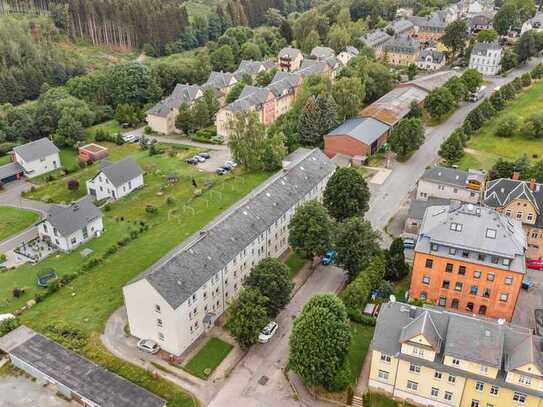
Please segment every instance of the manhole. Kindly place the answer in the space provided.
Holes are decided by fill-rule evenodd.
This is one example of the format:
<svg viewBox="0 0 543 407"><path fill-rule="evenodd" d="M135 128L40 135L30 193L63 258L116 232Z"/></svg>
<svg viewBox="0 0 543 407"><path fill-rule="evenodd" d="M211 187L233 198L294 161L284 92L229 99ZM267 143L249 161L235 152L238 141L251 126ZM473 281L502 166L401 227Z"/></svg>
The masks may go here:
<svg viewBox="0 0 543 407"><path fill-rule="evenodd" d="M261 377L258 381L259 384L262 385L266 385L266 384L269 380L270 379L266 376L261 376Z"/></svg>

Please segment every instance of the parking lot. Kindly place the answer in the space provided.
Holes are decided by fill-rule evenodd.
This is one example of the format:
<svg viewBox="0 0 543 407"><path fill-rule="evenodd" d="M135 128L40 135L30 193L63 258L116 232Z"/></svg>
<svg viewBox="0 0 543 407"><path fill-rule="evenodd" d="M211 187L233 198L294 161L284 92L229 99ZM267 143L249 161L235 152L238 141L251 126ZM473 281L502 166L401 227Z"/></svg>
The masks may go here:
<svg viewBox="0 0 543 407"><path fill-rule="evenodd" d="M230 151L226 150L212 150L208 151L211 157L204 162L197 164L197 167L203 171L215 173L218 168L223 166L225 162L232 159Z"/></svg>
<svg viewBox="0 0 543 407"><path fill-rule="evenodd" d="M532 329L536 327L534 315L534 310L543 308L543 270L539 270L527 269L526 278L530 280L534 283L533 287L527 290L521 289L517 302L512 322L516 325Z"/></svg>

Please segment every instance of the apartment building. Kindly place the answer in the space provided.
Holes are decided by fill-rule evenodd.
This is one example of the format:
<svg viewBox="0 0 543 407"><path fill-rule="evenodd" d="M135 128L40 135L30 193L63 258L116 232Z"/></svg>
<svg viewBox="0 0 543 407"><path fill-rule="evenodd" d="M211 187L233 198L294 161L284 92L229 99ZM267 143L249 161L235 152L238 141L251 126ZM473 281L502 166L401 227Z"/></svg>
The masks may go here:
<svg viewBox="0 0 543 407"><path fill-rule="evenodd" d="M484 193L483 204L494 209L503 214L522 223L528 246L526 256L532 259L543 258L543 218L540 211L543 207L543 185L535 182L535 180L526 181L522 181L518 179L510 179L502 178L497 180L488 181Z"/></svg>
<svg viewBox="0 0 543 407"><path fill-rule="evenodd" d="M414 16L408 17L408 20L412 22L415 27L413 35L422 42L434 41L438 42L445 33L445 29L449 23L447 13L437 11L428 16Z"/></svg>
<svg viewBox="0 0 543 407"><path fill-rule="evenodd" d="M409 298L417 298L454 311L483 315L493 318L511 320L526 270L525 263L526 239L520 223L490 208L452 201L450 205L428 207L425 213L415 251Z"/></svg>
<svg viewBox="0 0 543 407"><path fill-rule="evenodd" d="M369 48L373 50L377 58L382 58L383 54L383 48L386 43L391 40L392 36L385 31L381 29L377 29L363 35L359 38L360 42Z"/></svg>
<svg viewBox="0 0 543 407"><path fill-rule="evenodd" d="M469 69L475 69L484 75L496 75L500 72L501 68L502 48L497 41L492 43L484 42L476 42L470 55Z"/></svg>
<svg viewBox="0 0 543 407"><path fill-rule="evenodd" d="M483 184L485 175L480 171L471 169L467 171L444 167L437 166L427 169L418 181L416 199L419 200L426 200L430 197L448 199L453 199L468 203L479 203L481 198Z"/></svg>
<svg viewBox="0 0 543 407"><path fill-rule="evenodd" d="M147 270L127 284L123 289L131 334L139 338L152 339L158 342L163 350L175 355L180 355L202 334L213 325L214 321L224 312L240 290L243 280L254 266L265 257L278 257L288 249L288 225L295 209L308 200L320 200L326 185L336 167L319 149L299 149L284 160L283 169L253 191L245 198L175 248Z"/></svg>
<svg viewBox="0 0 543 407"><path fill-rule="evenodd" d="M383 46L383 59L388 63L394 65L405 65L416 64L420 53L420 42L412 37L396 35Z"/></svg>
<svg viewBox="0 0 543 407"><path fill-rule="evenodd" d="M370 390L384 392L396 398L420 405L440 407L484 407L541 406L543 402L543 367L542 338L533 334L530 330L510 325L501 320L495 321L429 307L422 308L394 302L383 305L379 314L371 346L371 365L369 379Z"/></svg>
<svg viewBox="0 0 543 407"><path fill-rule="evenodd" d="M278 70L286 72L291 72L295 71L299 69L304 58L302 53L298 48L287 47L280 50L278 54Z"/></svg>

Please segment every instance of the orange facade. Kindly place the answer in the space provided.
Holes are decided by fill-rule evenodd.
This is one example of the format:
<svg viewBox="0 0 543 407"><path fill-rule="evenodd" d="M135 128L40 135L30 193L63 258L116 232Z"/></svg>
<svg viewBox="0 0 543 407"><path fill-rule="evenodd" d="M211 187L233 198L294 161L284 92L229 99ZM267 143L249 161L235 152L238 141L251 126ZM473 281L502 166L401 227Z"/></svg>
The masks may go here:
<svg viewBox="0 0 543 407"><path fill-rule="evenodd" d="M422 299L455 311L482 315L492 318L501 318L511 321L523 279L523 274L495 267L490 264L486 265L467 262L460 259L445 258L430 254L416 252L414 260L410 291L410 297Z"/></svg>

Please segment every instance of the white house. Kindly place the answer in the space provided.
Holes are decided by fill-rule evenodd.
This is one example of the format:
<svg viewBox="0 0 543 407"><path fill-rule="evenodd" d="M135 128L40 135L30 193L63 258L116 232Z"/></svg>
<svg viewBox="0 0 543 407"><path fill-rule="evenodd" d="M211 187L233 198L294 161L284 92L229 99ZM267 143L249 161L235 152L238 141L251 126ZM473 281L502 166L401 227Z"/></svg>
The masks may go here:
<svg viewBox="0 0 543 407"><path fill-rule="evenodd" d="M59 168L61 165L59 153L59 149L47 138L42 138L13 148L12 157L13 161L17 162L24 169L24 175L31 178L41 175Z"/></svg>
<svg viewBox="0 0 543 407"><path fill-rule="evenodd" d="M428 48L421 51L416 64L419 69L432 71L437 70L441 68L445 65L446 61L446 57L444 53L438 51L432 48Z"/></svg>
<svg viewBox="0 0 543 407"><path fill-rule="evenodd" d="M48 210L47 217L38 224L38 233L41 238L48 240L62 251L67 251L72 250L86 241L100 236L103 229L102 216L100 210L93 203L90 197L88 196L74 202L68 206L54 205Z"/></svg>
<svg viewBox="0 0 543 407"><path fill-rule="evenodd" d="M299 149L284 160L283 169L251 193L222 216L206 226L183 242L164 257L126 285L123 290L131 334L135 337L156 340L165 351L179 356L201 335L209 329L237 295L244 279L255 265L265 257L278 257L288 249L288 225L297 207L307 200L320 200L328 180L335 170L335 165L318 149Z"/></svg>
<svg viewBox="0 0 543 407"><path fill-rule="evenodd" d="M358 55L359 53L358 49L352 46L347 46L344 50L337 55L337 59L344 65L342 66L346 66L350 60Z"/></svg>
<svg viewBox="0 0 543 407"><path fill-rule="evenodd" d="M469 67L477 70L484 75L496 75L500 72L501 68L502 49L498 42L477 42L473 47L470 57Z"/></svg>
<svg viewBox="0 0 543 407"><path fill-rule="evenodd" d="M108 161L103 161L99 172L91 179L86 181L87 190L88 194L99 201L103 199L119 199L129 194L134 190L144 186L143 171L134 159L127 157L122 160L112 163Z"/></svg>
<svg viewBox="0 0 543 407"><path fill-rule="evenodd" d="M452 168L435 166L426 170L419 180L417 186L417 192L416 199L425 201L430 198L451 199L474 204L479 203L481 196L481 191L485 176L482 172L475 170L464 171Z"/></svg>

